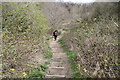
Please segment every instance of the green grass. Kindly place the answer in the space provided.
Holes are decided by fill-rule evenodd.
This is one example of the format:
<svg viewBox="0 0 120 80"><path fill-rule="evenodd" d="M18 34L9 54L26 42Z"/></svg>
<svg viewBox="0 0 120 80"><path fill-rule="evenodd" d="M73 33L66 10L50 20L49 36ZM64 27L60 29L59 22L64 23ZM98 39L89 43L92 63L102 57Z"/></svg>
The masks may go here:
<svg viewBox="0 0 120 80"><path fill-rule="evenodd" d="M44 56L44 57L50 59L48 58L52 58L53 54L51 51L47 51Z"/></svg>
<svg viewBox="0 0 120 80"><path fill-rule="evenodd" d="M82 78L80 79L84 80L86 79L82 77L77 67L77 62L75 61L77 54L75 51L71 51L68 47L68 46L64 44L66 43L62 40L59 40L59 42L61 46L64 50L64 51L67 55L68 56L71 67L72 71L72 78L79 79L77 78Z"/></svg>
<svg viewBox="0 0 120 80"><path fill-rule="evenodd" d="M45 77L45 74L40 71L39 71L35 69L33 69L32 71L31 69L29 76L28 74L29 78L37 78L41 79Z"/></svg>
<svg viewBox="0 0 120 80"><path fill-rule="evenodd" d="M46 64L42 64L44 65L41 65L34 69L32 69L29 71L28 78L34 79L34 80L38 79L42 79L45 78L45 74L43 73L47 68L48 70L48 66Z"/></svg>

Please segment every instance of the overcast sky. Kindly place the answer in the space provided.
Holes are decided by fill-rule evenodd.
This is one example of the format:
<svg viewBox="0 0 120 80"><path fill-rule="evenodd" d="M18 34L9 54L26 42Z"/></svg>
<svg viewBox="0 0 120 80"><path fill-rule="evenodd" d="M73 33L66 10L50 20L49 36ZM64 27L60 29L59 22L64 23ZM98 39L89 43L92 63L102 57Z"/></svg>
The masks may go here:
<svg viewBox="0 0 120 80"><path fill-rule="evenodd" d="M55 0L58 1L68 2L77 3L85 3L98 2L119 2L120 0Z"/></svg>
<svg viewBox="0 0 120 80"><path fill-rule="evenodd" d="M67 2L80 3L90 3L96 1L94 0L64 0L62 1Z"/></svg>
<svg viewBox="0 0 120 80"><path fill-rule="evenodd" d="M95 1L96 2L119 2L120 0L0 0L0 2L54 2L58 1L58 2L62 1L67 2L80 3L90 3Z"/></svg>

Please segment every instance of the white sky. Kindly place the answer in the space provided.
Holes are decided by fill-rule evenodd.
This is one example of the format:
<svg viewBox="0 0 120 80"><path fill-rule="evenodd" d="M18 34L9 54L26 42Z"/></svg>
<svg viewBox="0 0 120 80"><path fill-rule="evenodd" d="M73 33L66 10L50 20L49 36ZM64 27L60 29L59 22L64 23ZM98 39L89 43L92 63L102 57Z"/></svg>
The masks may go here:
<svg viewBox="0 0 120 80"><path fill-rule="evenodd" d="M68 2L81 3L88 3L96 1L94 0L63 0L64 2Z"/></svg>
<svg viewBox="0 0 120 80"><path fill-rule="evenodd" d="M54 2L58 1L58 2L62 1L67 2L80 3L86 3L95 2L93 1L98 2L119 2L120 0L0 0L0 2Z"/></svg>
<svg viewBox="0 0 120 80"><path fill-rule="evenodd" d="M94 0L61 0L62 1L67 2L80 3L90 3L96 1ZM57 1L61 1L59 0L57 0Z"/></svg>
<svg viewBox="0 0 120 80"><path fill-rule="evenodd" d="M119 2L120 0L55 0L58 1L68 2L77 3L85 3L98 2Z"/></svg>

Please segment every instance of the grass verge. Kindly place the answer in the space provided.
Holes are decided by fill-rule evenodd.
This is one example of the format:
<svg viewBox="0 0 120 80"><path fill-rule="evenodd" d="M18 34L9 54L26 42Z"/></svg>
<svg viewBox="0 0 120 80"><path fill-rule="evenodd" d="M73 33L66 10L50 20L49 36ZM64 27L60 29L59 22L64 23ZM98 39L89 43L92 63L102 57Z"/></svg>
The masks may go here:
<svg viewBox="0 0 120 80"><path fill-rule="evenodd" d="M32 69L29 71L28 78L33 79L41 79L45 78L45 76L44 71L49 67L45 64L43 65L41 65L34 69Z"/></svg>
<svg viewBox="0 0 120 80"><path fill-rule="evenodd" d="M48 51L46 52L44 57L49 59L52 58L53 54L51 51Z"/></svg>
<svg viewBox="0 0 120 80"><path fill-rule="evenodd" d="M71 51L68 47L68 46L64 44L66 43L62 40L60 40L58 41L66 54L67 54L69 61L72 71L72 78L78 79L81 78L81 80L86 80L86 78L82 77L77 67L77 62L75 60L77 56L77 53L75 51Z"/></svg>

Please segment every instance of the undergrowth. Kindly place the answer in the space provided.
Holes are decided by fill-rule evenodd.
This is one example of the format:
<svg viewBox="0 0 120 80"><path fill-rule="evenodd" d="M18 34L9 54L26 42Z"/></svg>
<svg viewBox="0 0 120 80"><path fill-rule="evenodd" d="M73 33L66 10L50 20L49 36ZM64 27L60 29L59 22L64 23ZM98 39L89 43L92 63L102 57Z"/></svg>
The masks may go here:
<svg viewBox="0 0 120 80"><path fill-rule="evenodd" d="M50 59L48 58L52 58L53 53L50 51L48 51L46 52L44 57Z"/></svg>
<svg viewBox="0 0 120 80"><path fill-rule="evenodd" d="M77 67L77 62L75 60L77 56L77 53L74 51L70 50L68 46L63 43L66 43L62 40L59 40L59 42L64 51L67 55L68 56L71 67L72 71L72 78L78 79L81 78L83 80L85 80L85 77L82 77L82 76L79 71Z"/></svg>
<svg viewBox="0 0 120 80"><path fill-rule="evenodd" d="M36 51L40 50L39 51L39 54L45 54L46 58L51 57L51 53L49 52L50 50L48 41L45 39L47 35L47 31L50 29L47 24L46 19L43 12L41 10L41 3L3 3L2 6L2 14L3 12L2 19L2 52L1 50L2 56L2 69L3 67L2 74L3 78L9 77L10 78L16 78L25 77L26 73L25 72L29 71L29 68L32 68L28 66L30 61L31 57L34 58L35 56Z"/></svg>
<svg viewBox="0 0 120 80"><path fill-rule="evenodd" d="M45 64L43 65L41 65L34 69L32 69L29 71L28 78L33 79L40 79L45 78L45 76L44 71L49 67Z"/></svg>

